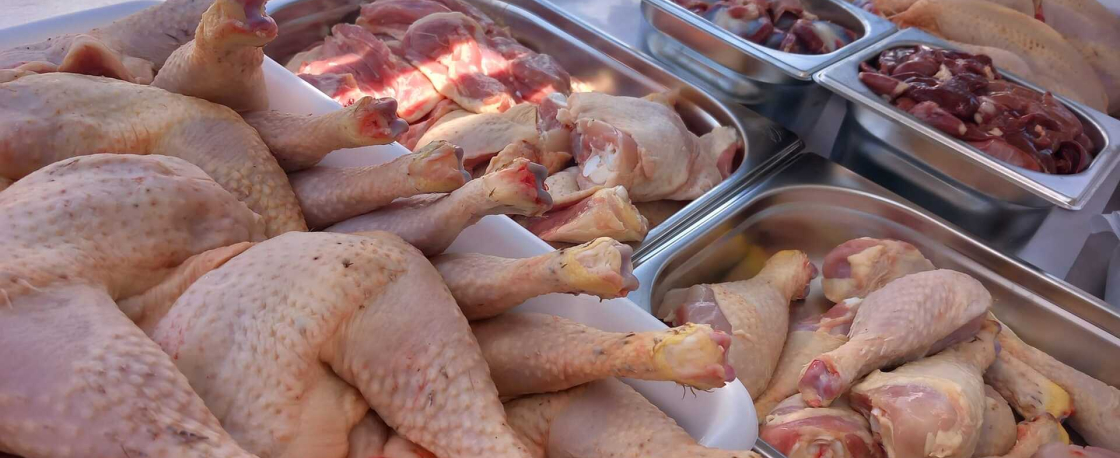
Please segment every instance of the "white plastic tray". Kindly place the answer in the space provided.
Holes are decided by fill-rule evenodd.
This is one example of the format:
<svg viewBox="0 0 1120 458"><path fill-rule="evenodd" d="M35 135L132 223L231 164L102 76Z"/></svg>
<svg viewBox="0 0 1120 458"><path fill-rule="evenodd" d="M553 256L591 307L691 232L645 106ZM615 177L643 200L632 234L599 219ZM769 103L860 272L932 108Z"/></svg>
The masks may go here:
<svg viewBox="0 0 1120 458"><path fill-rule="evenodd" d="M711 392L692 392L672 383L625 380L647 398L674 419L702 444L712 447L737 450L751 449L757 438L756 417L751 399L742 384L736 380L725 387ZM603 301L591 296L549 295L534 299L518 307L515 311L548 313L565 317L604 330L625 332L661 329L667 327L627 298ZM507 257L528 257L552 251L550 246L505 216L490 216L464 231L450 248L448 252L474 252ZM159 2L153 1L133 1L71 14L0 30L0 48L4 49L66 33L82 32L105 24ZM264 70L272 109L295 113L320 114L336 110L341 106L266 56ZM335 166L374 165L410 152L395 142L391 145L335 151L328 156L321 164Z"/></svg>

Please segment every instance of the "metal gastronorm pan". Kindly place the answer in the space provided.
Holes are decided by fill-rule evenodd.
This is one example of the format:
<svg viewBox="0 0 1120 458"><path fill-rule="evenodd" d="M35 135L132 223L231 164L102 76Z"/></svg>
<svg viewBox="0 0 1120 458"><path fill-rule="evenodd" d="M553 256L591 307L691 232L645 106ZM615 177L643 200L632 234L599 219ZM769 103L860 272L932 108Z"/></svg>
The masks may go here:
<svg viewBox="0 0 1120 458"><path fill-rule="evenodd" d="M743 162L729 178L650 231L642 246L651 246L659 239L718 201L719 197L756 174L763 173L767 165L802 148L802 143L795 135L766 118L743 107L723 104L702 90L667 71L613 39L587 27L570 16L531 0L513 0L509 2L494 0L468 0L500 23L510 28L513 36L528 47L554 57L573 77L590 84L595 90L615 95L639 96L675 88L682 94L676 108L691 131L701 135L718 126L731 126L737 129L746 146ZM269 13L281 28L278 38L264 49L269 56L283 64L293 54L306 48L328 34L330 26L339 22L352 22L361 0L274 0L268 3Z"/></svg>
<svg viewBox="0 0 1120 458"><path fill-rule="evenodd" d="M937 266L967 273L982 282L994 298L993 312L1025 340L1066 363L1115 387L1120 385L1120 316L1099 300L1016 259L1005 256L871 182L819 156L804 154L793 158L761 183L743 190L694 225L640 257L635 272L642 286L628 296L643 308L656 307L667 290L696 284L740 280L755 275L765 258L781 249L798 249L806 252L818 267L825 254L841 242L863 236L900 239L914 244ZM822 294L818 278L804 304L795 306L794 314L823 311L831 304Z"/></svg>
<svg viewBox="0 0 1120 458"><path fill-rule="evenodd" d="M892 23L842 0L801 0L807 11L856 31L860 36L856 41L829 54L813 55L786 53L753 43L721 28L670 0L641 0L641 9L647 21L657 32L647 34L647 45L651 53L677 69L689 72L726 98L742 103L800 133L814 125L829 94L811 82L813 74L862 48L884 38L897 29Z"/></svg>
<svg viewBox="0 0 1120 458"><path fill-rule="evenodd" d="M848 100L848 110L832 154L833 159L862 173L873 170L878 179L898 183L892 190L929 208L973 207L980 209L1011 205L1037 208L1058 207L1075 210L1081 208L1115 167L1120 156L1120 121L1063 97L1058 97L1086 126L1086 133L1100 150L1088 170L1076 175L1048 175L1009 165L994 159L965 143L937 130L895 107L875 94L858 80L859 64L875 57L884 50L906 45L923 44L946 48L953 46L917 29L906 29L833 65L816 76L819 83ZM1036 90L1043 90L1018 77L1004 73L1007 79Z"/></svg>

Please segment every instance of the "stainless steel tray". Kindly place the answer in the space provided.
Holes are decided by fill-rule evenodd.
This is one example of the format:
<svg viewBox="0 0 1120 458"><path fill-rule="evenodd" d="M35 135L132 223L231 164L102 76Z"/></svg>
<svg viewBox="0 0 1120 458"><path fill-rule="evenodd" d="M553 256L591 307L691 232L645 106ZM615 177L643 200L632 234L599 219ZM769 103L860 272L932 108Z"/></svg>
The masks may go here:
<svg viewBox="0 0 1120 458"><path fill-rule="evenodd" d="M963 208L964 218L1000 208L1049 208L1055 206L1076 210L1081 208L1115 167L1120 156L1120 122L1078 103L1059 97L1086 125L1088 137L1101 148L1089 169L1077 175L1048 175L1005 164L964 143L929 126L880 98L858 80L859 63L873 58L885 50L903 45L923 44L952 48L948 43L915 29L907 29L856 53L821 72L815 78L820 84L848 100L848 111L832 154L833 159L867 176L875 176L896 192L928 208ZM1037 90L1043 90L1013 75L1004 73L1007 79Z"/></svg>
<svg viewBox="0 0 1120 458"><path fill-rule="evenodd" d="M804 154L790 160L762 182L743 190L696 224L638 258L635 273L642 287L628 296L646 310L659 304L666 290L694 285L753 277L765 258L781 249L798 249L806 252L818 266L826 253L840 243L856 237L885 237L908 241L918 247L936 266L965 272L981 281L994 296L994 313L1030 343L1066 363L1115 387L1120 385L1120 316L1099 300L1016 259L1004 255L863 178L819 156ZM830 304L821 291L818 278L804 304L797 306L797 313L826 310ZM739 266L745 262L755 268Z"/></svg>
<svg viewBox="0 0 1120 458"><path fill-rule="evenodd" d="M833 63L887 36L896 29L892 23L841 0L802 0L807 11L850 28L860 34L860 39L832 53L821 55L804 55L783 52L752 43L725 30L669 0L641 0L641 11L654 30L645 37L648 52L683 74L690 74L722 98L743 104L801 134L814 126L830 93L812 83L812 75Z"/></svg>
<svg viewBox="0 0 1120 458"><path fill-rule="evenodd" d="M676 108L690 129L701 135L719 126L733 126L744 140L746 153L742 163L730 177L650 231L639 251L650 246L720 200L720 196L756 175L764 173L767 167L784 156L798 152L804 145L795 135L768 119L744 107L723 104L707 93L664 69L610 37L584 25L572 16L532 0L469 0L501 24L509 27L514 37L531 49L554 56L573 77L591 84L595 90L615 95L640 96L653 92L676 89L682 94ZM344 21L353 22L360 4L366 0L272 0L267 5L269 13L279 24L279 37L265 48L267 55L285 64L287 58L326 36L333 24Z"/></svg>

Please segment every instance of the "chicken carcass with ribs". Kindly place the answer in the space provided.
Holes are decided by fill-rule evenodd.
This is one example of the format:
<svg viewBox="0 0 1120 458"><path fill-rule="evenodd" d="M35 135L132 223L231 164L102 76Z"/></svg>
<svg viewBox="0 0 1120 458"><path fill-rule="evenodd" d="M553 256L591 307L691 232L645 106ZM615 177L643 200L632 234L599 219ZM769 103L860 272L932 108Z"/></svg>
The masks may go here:
<svg viewBox="0 0 1120 458"><path fill-rule="evenodd" d="M122 458L144 456L213 457L249 457L220 425L169 358L133 322L158 319L192 281L265 237L263 221L195 166L174 157L98 154L60 160L27 176L0 193L0 249L6 254L0 262L0 342L5 350L6 375L0 379L0 454L7 452L28 457L81 455Z"/></svg>
<svg viewBox="0 0 1120 458"><path fill-rule="evenodd" d="M808 405L827 406L862 377L876 369L913 360L941 350L954 343L970 338L984 322L992 302L991 295L978 281L965 274L949 270L934 270L904 276L869 294L861 303L851 327L848 342L812 360L802 372L797 386Z"/></svg>
<svg viewBox="0 0 1120 458"><path fill-rule="evenodd" d="M571 151L579 166L580 188L622 186L627 188L630 198L635 202L658 200L691 200L709 190L729 175L734 158L741 145L737 133L731 127L720 127L700 138L690 132L670 103L640 98L614 96L601 93L576 93L567 98L566 107L560 108L555 118L571 131Z"/></svg>
<svg viewBox="0 0 1120 458"><path fill-rule="evenodd" d="M850 394L851 405L870 419L872 429L882 444L889 458L971 458L976 449L985 415L986 400L982 373L996 359L996 336L1000 326L996 321L988 320L973 340L957 344L933 356L908 363L889 372L875 371L853 387Z"/></svg>
<svg viewBox="0 0 1120 458"><path fill-rule="evenodd" d="M836 247L826 255L822 265L822 286L825 296L830 300L837 303L849 298L860 298L905 275L934 269L933 264L914 246L905 242L887 239L876 239L864 237L848 241Z"/></svg>
<svg viewBox="0 0 1120 458"><path fill-rule="evenodd" d="M867 419L850 407L843 397L829 407L812 408L806 405L799 395L793 395L779 403L773 410L764 414L765 421L761 428L759 437L789 458L881 458L884 454L872 434Z"/></svg>
<svg viewBox="0 0 1120 458"><path fill-rule="evenodd" d="M682 457L709 458L760 458L755 452L714 449L699 445L688 433L631 387L613 377L583 385L561 392L524 397L505 403L505 409L509 423L534 458L556 457L593 458L607 456L619 458L659 458Z"/></svg>
<svg viewBox="0 0 1120 458"><path fill-rule="evenodd" d="M690 323L709 324L715 329L732 335L733 343L729 356L730 363L738 377L750 393L762 393L775 370L788 329L790 301L804 298L808 293L809 283L818 273L805 253L793 249L774 254L757 275L748 280L714 284L703 284L667 293L658 312L659 316L675 325Z"/></svg>
<svg viewBox="0 0 1120 458"><path fill-rule="evenodd" d="M362 27L350 24L337 24L331 28L332 34L309 53L296 54L287 64L288 68L345 106L355 102L362 94L381 98L394 98L397 102L397 115L409 123L417 121L432 110L442 97L422 73L401 57L396 55L382 40ZM348 80L339 81L333 74L343 78L347 74L352 75L355 87L350 85Z"/></svg>
<svg viewBox="0 0 1120 458"><path fill-rule="evenodd" d="M401 435L442 457L529 456L508 426L479 345L437 271L418 250L390 233L341 234L296 232L278 236L256 245L192 284L154 330L153 339L161 346L238 443L257 455L346 457L351 430L372 409Z"/></svg>
<svg viewBox="0 0 1120 458"><path fill-rule="evenodd" d="M706 325L688 324L680 327L657 331L621 333L601 331L557 316L532 313L508 313L490 319L472 322L471 326L481 348L500 396L504 398L564 390L597 380L614 377L677 382L682 385L704 390L719 388L735 378L733 369L726 364L726 353L731 342L729 336Z"/></svg>
<svg viewBox="0 0 1120 458"><path fill-rule="evenodd" d="M605 299L623 297L638 287L638 279L633 275L632 248L605 237L577 246L523 259L513 259L477 254L444 254L432 259L463 313L470 320L494 317L534 297L552 293L589 294Z"/></svg>
<svg viewBox="0 0 1120 458"><path fill-rule="evenodd" d="M447 194L428 194L395 200L392 204L366 214L354 217L328 227L326 231L349 233L381 230L391 232L403 238L429 256L435 256L447 249L463 229L476 223L484 216L500 214L527 215L539 215L551 208L551 198L543 187L546 171L542 166L520 159L506 168L470 181L460 188Z"/></svg>

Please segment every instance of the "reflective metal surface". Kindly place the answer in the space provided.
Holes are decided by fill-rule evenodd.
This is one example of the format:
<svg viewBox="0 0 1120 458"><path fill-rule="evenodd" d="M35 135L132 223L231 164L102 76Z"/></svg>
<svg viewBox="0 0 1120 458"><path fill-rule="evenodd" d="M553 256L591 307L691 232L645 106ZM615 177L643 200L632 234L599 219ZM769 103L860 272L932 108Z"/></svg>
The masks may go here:
<svg viewBox="0 0 1120 458"><path fill-rule="evenodd" d="M528 0L499 1L495 0L470 0L498 23L509 27L513 36L528 47L554 57L575 78L588 83L597 91L616 95L639 96L672 89L679 90L681 95L677 110L692 131L702 135L720 125L735 127L745 141L746 153L742 163L729 178L650 231L640 250L653 244L714 204L725 194L782 157L799 151L803 145L796 136L772 121L744 107L724 104L694 85L676 76L645 57L554 7ZM359 5L369 0L272 0L266 6L280 28L279 37L265 48L266 54L283 64L291 56L325 37L333 24L344 21L353 22Z"/></svg>
<svg viewBox="0 0 1120 458"><path fill-rule="evenodd" d="M824 255L838 244L856 237L885 237L907 241L918 247L936 266L965 272L982 282L993 295L995 314L1027 341L1068 364L1111 385L1120 386L1120 315L1102 302L1053 277L993 249L865 179L817 155L802 154L786 162L772 176L740 192L688 229L638 258L636 272L642 287L628 296L643 308L656 307L667 290L698 284L746 279L756 274L768 256L782 249L804 250L819 267ZM819 279L812 284L812 292L803 304L797 304L794 313L821 312L831 305L822 295Z"/></svg>
<svg viewBox="0 0 1120 458"><path fill-rule="evenodd" d="M958 212L962 216L943 215L956 222L974 217L982 218L1003 212L1030 212L1030 208L1047 208L1055 205L1068 209L1080 209L1115 167L1120 156L1120 144L1116 137L1120 132L1120 122L1075 102L1059 97L1085 124L1088 136L1100 149L1089 170L1076 175L1048 175L1005 164L901 111L872 92L858 80L859 63L873 58L885 50L903 45L923 44L951 48L949 44L916 29L906 29L839 62L814 77L819 83L848 100L848 113L841 127L841 135L832 152L833 159L866 176L882 177L888 188L926 207ZM1005 72L1007 79L1034 89L1039 88Z"/></svg>

